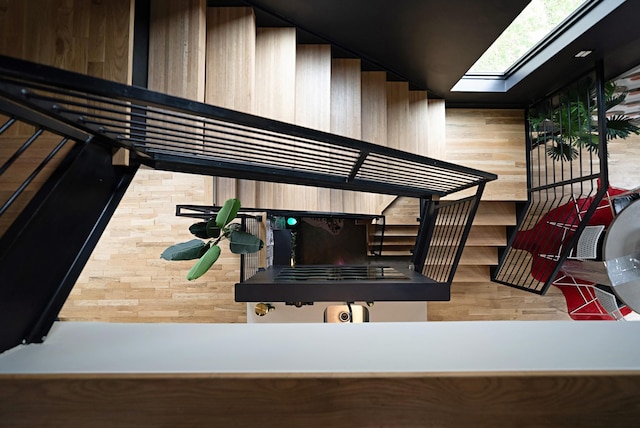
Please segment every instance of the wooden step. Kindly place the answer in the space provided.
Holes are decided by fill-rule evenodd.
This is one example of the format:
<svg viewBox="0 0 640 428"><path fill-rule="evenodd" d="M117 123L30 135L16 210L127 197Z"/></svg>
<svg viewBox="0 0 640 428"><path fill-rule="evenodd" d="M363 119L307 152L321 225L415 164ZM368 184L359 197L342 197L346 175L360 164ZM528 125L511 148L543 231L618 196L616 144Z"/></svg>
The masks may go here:
<svg viewBox="0 0 640 428"><path fill-rule="evenodd" d="M488 265L459 265L456 272L453 282L486 282L490 281L490 269Z"/></svg>
<svg viewBox="0 0 640 428"><path fill-rule="evenodd" d="M492 226L472 225L466 244L468 246L506 246L507 241L506 234L506 230L504 226ZM449 240L445 237L435 236L432 241L432 245L441 245ZM464 226L460 226L461 229Z"/></svg>
<svg viewBox="0 0 640 428"><path fill-rule="evenodd" d="M474 225L496 225L501 226L512 225L516 225L516 208L515 203L502 201L481 201L477 212L473 222Z"/></svg>
<svg viewBox="0 0 640 428"><path fill-rule="evenodd" d="M385 225L389 226L398 225L414 225L412 224L419 225L419 213L409 213L405 215L396 215L389 217L385 217Z"/></svg>
<svg viewBox="0 0 640 428"><path fill-rule="evenodd" d="M505 227L499 226L485 226L475 225L472 226L467 240L466 245L471 246L506 246L507 239ZM393 243L399 240L411 240L415 241L418 231L418 227L406 226L393 226L385 228L384 237L384 243ZM442 245L448 239L436 236L433 241L433 245ZM373 233L369 235L371 240L374 240L381 235L378 233Z"/></svg>
<svg viewBox="0 0 640 428"><path fill-rule="evenodd" d="M512 225L516 225L516 210L515 203L508 201L481 201L475 216L473 225L494 225L499 226ZM417 203L412 206L407 203L401 204L398 209L395 202L385 211L386 221L387 225L402 224L414 224L419 216L419 206ZM447 220L444 216L440 216L440 225ZM411 201L418 200L413 198L401 198L400 201L406 200Z"/></svg>
<svg viewBox="0 0 640 428"><path fill-rule="evenodd" d="M473 247L469 246L464 248L460 262L461 265L498 265L498 252L496 247ZM433 264L439 262L436 260L430 260L429 255L427 258L426 264Z"/></svg>
<svg viewBox="0 0 640 428"><path fill-rule="evenodd" d="M416 237L418 230L418 225L385 225L384 234L385 238L389 236L411 236Z"/></svg>

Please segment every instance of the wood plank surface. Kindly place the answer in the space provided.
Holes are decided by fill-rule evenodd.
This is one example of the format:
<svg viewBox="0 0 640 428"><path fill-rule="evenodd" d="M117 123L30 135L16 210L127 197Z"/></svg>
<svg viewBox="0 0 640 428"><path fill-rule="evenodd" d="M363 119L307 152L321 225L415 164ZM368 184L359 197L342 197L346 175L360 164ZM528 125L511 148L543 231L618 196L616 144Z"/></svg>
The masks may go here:
<svg viewBox="0 0 640 428"><path fill-rule="evenodd" d="M267 426L350 427L356 420L359 426L373 427L516 427L569 426L575 427L634 426L640 414L637 397L640 392L640 374L611 372L591 374L501 374L415 375L364 377L331 375L278 377L274 376L251 376L247 377L206 375L176 376L87 375L74 377L56 376L25 376L0 378L0 410L4 426L17 427L148 427L165 426L198 427L211 425L228 427Z"/></svg>
<svg viewBox="0 0 640 428"><path fill-rule="evenodd" d="M446 147L444 160L493 173L498 175L498 180L488 183L483 194L483 200L526 200L526 172L524 114L523 110L517 109L510 110L490 109L451 109L446 109Z"/></svg>
<svg viewBox="0 0 640 428"><path fill-rule="evenodd" d="M0 54L69 70L123 83L131 83L133 5L132 0L117 0L106 2L99 2L88 0L26 0L22 1L5 1L0 3ZM13 193L60 141L61 137L45 132L0 179L0 205L4 204ZM0 237L39 189L74 144L67 144L36 177L0 219ZM26 139L34 133L34 127L19 121L0 136L0 164L4 163ZM0 125L6 121L6 117L0 115Z"/></svg>
<svg viewBox="0 0 640 428"><path fill-rule="evenodd" d="M328 132L331 128L331 78L331 46L327 44L306 44L297 46L296 55L295 84L295 124L302 126ZM331 211L331 190L324 188L319 188L308 186L286 186L286 195L283 199L283 205L309 211Z"/></svg>
<svg viewBox="0 0 640 428"><path fill-rule="evenodd" d="M207 7L206 77L205 99L207 103L248 113L253 113L255 109L255 48L256 32L255 15L252 8L234 7ZM211 187L215 185L213 203L221 206L228 198L238 198L245 203L251 203L251 197L244 198L239 189L248 186L253 190L252 196L255 200L255 182L238 183L246 181L233 178L218 177L211 179Z"/></svg>
<svg viewBox="0 0 640 428"><path fill-rule="evenodd" d="M256 115L283 121L293 123L295 118L296 64L296 28L258 28L256 38L256 81L255 85L256 97ZM262 208L281 208L285 201L286 185L262 182L256 184L254 206ZM248 195L242 197L250 200L250 189L246 189ZM250 201L246 201L244 206L251 206Z"/></svg>

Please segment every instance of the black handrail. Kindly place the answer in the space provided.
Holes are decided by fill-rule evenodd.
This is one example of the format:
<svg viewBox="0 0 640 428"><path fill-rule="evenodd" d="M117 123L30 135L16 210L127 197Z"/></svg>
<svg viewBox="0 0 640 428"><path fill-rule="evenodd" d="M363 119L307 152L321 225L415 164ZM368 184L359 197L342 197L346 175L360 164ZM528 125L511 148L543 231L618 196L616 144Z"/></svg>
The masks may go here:
<svg viewBox="0 0 640 428"><path fill-rule="evenodd" d="M467 189L475 189L476 195L470 205L467 198L459 203L435 203L434 210L443 211L449 206L464 206L459 216L466 224L460 224L464 231L449 242L453 247L446 255L437 259L447 265L445 272L436 282L449 285L462 252L474 213L486 182L497 179L497 175L451 163L320 131L189 100L12 58L0 56L0 111L75 141L126 148L131 152L131 165L136 167L142 164L158 169L253 180L296 184L415 197L425 200L442 197ZM421 237L417 240L416 251L425 256L431 237L438 228L435 215L431 218L422 218ZM404 300L420 299L423 294L411 296L401 295Z"/></svg>
<svg viewBox="0 0 640 428"><path fill-rule="evenodd" d="M42 113L86 133L100 135L116 145L130 148L136 161L156 168L212 175L301 184L418 197L434 195L443 196L496 179L496 175L451 163L316 130L176 97L7 57L0 56L0 94L12 102Z"/></svg>

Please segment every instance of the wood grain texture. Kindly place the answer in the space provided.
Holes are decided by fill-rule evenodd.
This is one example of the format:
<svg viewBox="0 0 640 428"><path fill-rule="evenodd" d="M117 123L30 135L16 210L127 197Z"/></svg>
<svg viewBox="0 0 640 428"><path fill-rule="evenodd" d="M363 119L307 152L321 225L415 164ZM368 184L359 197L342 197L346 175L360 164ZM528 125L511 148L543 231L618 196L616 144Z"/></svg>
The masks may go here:
<svg viewBox="0 0 640 428"><path fill-rule="evenodd" d="M149 73L148 88L172 95L199 101L204 101L205 79L206 13L206 0L190 0L178 2L167 0L158 0L151 3L149 53Z"/></svg>
<svg viewBox="0 0 640 428"><path fill-rule="evenodd" d="M360 140L362 139L362 83L361 63L360 59L344 58L335 58L332 62L331 85L331 132L337 134ZM378 195L361 192L345 191L330 189L331 201L331 211L353 213L376 213Z"/></svg>
<svg viewBox="0 0 640 428"><path fill-rule="evenodd" d="M387 97L386 96L387 108L387 146L397 149L411 152L413 147L409 110L409 91L407 82L398 82L395 81L386 83Z"/></svg>
<svg viewBox="0 0 640 428"><path fill-rule="evenodd" d="M0 9L0 53L6 55L128 84L131 78L133 4L132 0L117 0L106 2L86 0L27 0L22 2L6 1Z"/></svg>
<svg viewBox="0 0 640 428"><path fill-rule="evenodd" d="M205 195L202 184L194 183L194 175L158 171L142 168L138 172L79 277L60 314L62 320L86 320L120 322L245 322L247 305L234 302L233 284L239 280L239 257L231 253L226 246L227 241L222 242L222 255L216 264L206 275L195 281L187 281L186 276L194 261L166 261L159 258L162 251L170 245L193 239L187 228L197 220L175 216L175 205L182 203L204 204Z"/></svg>
<svg viewBox="0 0 640 428"><path fill-rule="evenodd" d="M424 156L428 156L429 138L429 130L428 99L426 91L417 91L413 90L409 92L409 114L412 137L412 152Z"/></svg>
<svg viewBox="0 0 640 428"><path fill-rule="evenodd" d="M254 113L255 73L255 48L256 32L255 15L252 8L234 7L208 7L207 12L206 75L206 84L205 99L207 103L248 113ZM239 179L220 177L215 179L215 197L214 204L221 205L229 198L238 198L246 203L251 200L245 200L244 195L239 194ZM251 182L251 185L255 188L255 183ZM210 184L213 188L213 178Z"/></svg>
<svg viewBox="0 0 640 428"><path fill-rule="evenodd" d="M256 81L255 85L256 95L256 114L262 116L291 123L295 120L296 63L296 28L258 28L256 36ZM255 206L263 208L282 208L285 202L285 195L289 195L284 184L278 184L262 182L256 184L255 197ZM250 189L247 189L247 195L242 198L250 198ZM246 202L245 206L251 206L251 202Z"/></svg>
<svg viewBox="0 0 640 428"><path fill-rule="evenodd" d="M150 170L142 167L138 172L87 263L60 314L60 319L77 320L152 322L240 322L246 321L246 305L235 303L233 296L233 284L239 280L239 258L223 248L222 256L206 277L194 282L186 281L186 274L194 262L169 262L158 258L163 250L170 245L192 239L187 227L196 220L175 216L175 204L188 204L205 205L211 203L211 194L205 193L211 177ZM152 34L150 45L153 59L149 71L149 85L154 90L200 101L204 100L204 5L204 1L175 2L160 1L152 3ZM188 55L190 59L183 61L183 55ZM193 72L184 68L194 66Z"/></svg>
<svg viewBox="0 0 640 428"><path fill-rule="evenodd" d="M351 427L355 421L363 427L526 427L559 426L573 427L634 426L640 413L637 396L640 392L640 375L624 373L595 374L584 373L545 375L448 375L366 377L332 376L312 377L260 378L206 375L187 377L103 376L32 376L0 378L0 410L4 426L17 427L49 426L81 427L147 427L166 426L195 427L211 425L228 427L265 426L286 426Z"/></svg>
<svg viewBox="0 0 640 428"><path fill-rule="evenodd" d="M514 110L479 109L446 109L446 155L445 160L462 165L498 174L498 180L488 183L483 194L483 200L526 200L526 168L525 151L524 112L518 109Z"/></svg>
<svg viewBox="0 0 640 428"><path fill-rule="evenodd" d="M327 44L311 44L309 45L298 45L296 52L295 103L295 124L302 126L329 132L331 127L331 110L332 106L331 95L332 73L331 66L331 46ZM316 211L330 211L330 189L305 186L289 186L284 188L286 194L283 198L283 203L289 207L294 206L301 210Z"/></svg>
<svg viewBox="0 0 640 428"><path fill-rule="evenodd" d="M106 2L99 2L88 0L27 0L25 1L0 1L0 54L69 70L123 83L131 83L132 38L132 10L133 4L131 0L117 0ZM60 137L45 132L0 179L0 205L4 203L60 141ZM72 146L68 143L56 156L48 166L42 170L0 219L0 236L6 230L46 180ZM0 164L4 163L13 153L35 131L31 125L19 121L0 136ZM6 117L0 116L0 123L5 123Z"/></svg>
<svg viewBox="0 0 640 428"><path fill-rule="evenodd" d="M362 126L361 137L363 141L379 145L386 146L388 139L387 100L386 73L379 71L363 71L361 77L361 120ZM377 195L373 203L375 204L374 213L382 213L385 207L394 200L395 196L385 195Z"/></svg>

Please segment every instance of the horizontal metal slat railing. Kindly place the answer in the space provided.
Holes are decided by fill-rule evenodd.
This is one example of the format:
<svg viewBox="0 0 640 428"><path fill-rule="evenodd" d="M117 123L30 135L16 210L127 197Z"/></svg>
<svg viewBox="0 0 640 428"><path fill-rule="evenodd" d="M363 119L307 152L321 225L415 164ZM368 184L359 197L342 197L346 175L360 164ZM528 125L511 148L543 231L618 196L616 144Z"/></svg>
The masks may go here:
<svg viewBox="0 0 640 428"><path fill-rule="evenodd" d="M76 141L107 145L129 149L133 165L143 164L157 169L244 179L287 183L413 197L429 200L467 189L476 189L478 200L486 182L497 179L497 175L462 166L341 136L155 92L15 59L0 56L0 110L11 116L30 117L30 123L39 123ZM425 220L417 240L416 251L426 254L435 225ZM447 257L449 282L457 266L467 235L455 240L456 249ZM467 232L473 215L468 218Z"/></svg>
<svg viewBox="0 0 640 428"><path fill-rule="evenodd" d="M222 176L300 184L420 197L433 195L442 196L476 186L480 183L496 179L496 175L454 164L311 129L120 84L0 56L0 94L13 102L38 111L66 124L131 150L136 160L155 168Z"/></svg>

